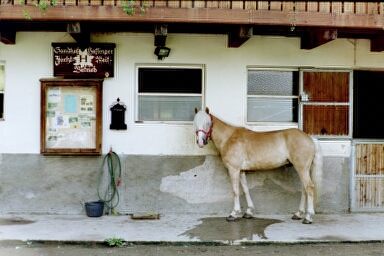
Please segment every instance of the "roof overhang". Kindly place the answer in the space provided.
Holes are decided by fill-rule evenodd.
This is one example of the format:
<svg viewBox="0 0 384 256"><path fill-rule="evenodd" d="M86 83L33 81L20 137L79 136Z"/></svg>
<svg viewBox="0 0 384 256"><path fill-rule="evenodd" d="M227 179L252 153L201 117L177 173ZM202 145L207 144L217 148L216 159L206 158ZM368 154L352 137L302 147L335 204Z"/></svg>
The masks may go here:
<svg viewBox="0 0 384 256"><path fill-rule="evenodd" d="M371 51L384 51L384 23L382 15L362 15L355 13L343 13L339 14L320 12L296 12L298 13L268 10L189 8L173 8L163 7L149 8L143 16L137 15L130 16L123 12L121 7L111 6L53 6L44 14L34 6L0 5L0 41L6 44L15 44L17 31L46 31L67 32L78 42L89 42L91 33L118 32L143 32L154 33L155 43L166 35L161 35L165 25L167 29L166 34L177 33L228 34L228 47L239 47L254 35L273 35L293 37L301 37L301 49L312 49L337 38L365 38L371 40ZM31 17L30 21L24 17L23 12L28 12Z"/></svg>

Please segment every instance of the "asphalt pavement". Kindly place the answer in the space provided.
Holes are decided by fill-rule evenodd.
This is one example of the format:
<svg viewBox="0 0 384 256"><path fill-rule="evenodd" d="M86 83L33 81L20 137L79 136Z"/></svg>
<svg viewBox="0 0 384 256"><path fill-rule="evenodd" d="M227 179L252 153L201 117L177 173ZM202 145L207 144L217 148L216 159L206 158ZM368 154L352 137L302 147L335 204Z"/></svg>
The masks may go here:
<svg viewBox="0 0 384 256"><path fill-rule="evenodd" d="M101 242L111 238L115 238L134 243L202 243L207 244L211 243L236 245L254 243L273 243L338 242L365 242L384 241L384 213L351 213L347 214L319 214L315 216L313 224L303 224L299 221L291 219L291 215L258 215L251 219L240 219L234 222L227 222L224 216L178 215L158 215L159 218L149 219L132 218L132 215L89 217L81 215L45 215L23 214L0 214L0 241L10 240L29 241L61 241L84 242Z"/></svg>

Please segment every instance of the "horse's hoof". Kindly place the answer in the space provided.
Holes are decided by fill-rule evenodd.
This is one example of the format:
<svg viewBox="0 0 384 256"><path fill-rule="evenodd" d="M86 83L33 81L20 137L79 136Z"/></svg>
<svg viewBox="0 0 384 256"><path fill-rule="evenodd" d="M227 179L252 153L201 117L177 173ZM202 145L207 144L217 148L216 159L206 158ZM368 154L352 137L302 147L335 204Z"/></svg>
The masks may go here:
<svg viewBox="0 0 384 256"><path fill-rule="evenodd" d="M251 214L245 213L242 217L246 219L252 219L253 217Z"/></svg>
<svg viewBox="0 0 384 256"><path fill-rule="evenodd" d="M305 219L303 219L302 223L305 224L312 224L312 221Z"/></svg>
<svg viewBox="0 0 384 256"><path fill-rule="evenodd" d="M229 221L236 221L238 218L231 215L227 217L226 220Z"/></svg>
<svg viewBox="0 0 384 256"><path fill-rule="evenodd" d="M292 217L293 220L301 220L302 218L301 217L296 215L295 213Z"/></svg>

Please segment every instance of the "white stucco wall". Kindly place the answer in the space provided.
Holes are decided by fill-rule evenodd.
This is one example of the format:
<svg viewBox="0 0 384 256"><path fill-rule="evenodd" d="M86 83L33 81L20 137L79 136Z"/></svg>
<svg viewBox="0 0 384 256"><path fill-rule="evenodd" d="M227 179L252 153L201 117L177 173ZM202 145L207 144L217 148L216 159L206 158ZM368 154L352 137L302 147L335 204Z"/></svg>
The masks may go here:
<svg viewBox="0 0 384 256"><path fill-rule="evenodd" d="M384 53L370 53L370 41L361 39L338 39L311 50L300 50L300 38L269 36L254 36L239 48L227 48L227 35L168 34L166 45L172 49L169 57L160 62L154 54L154 35L150 33L91 34L91 42L115 43L115 78L105 78L103 92L103 154L107 153L110 147L123 158L123 179L121 210L127 212L155 209L180 212L202 210L208 213L229 211L232 206L229 178L218 156L201 156L218 154L212 143L202 150L196 146L192 123L177 124L173 123L135 124L136 88L136 66L140 64L157 64L162 65L183 64L203 65L205 69L205 103L215 115L234 125L246 125L246 99L247 67L325 68L334 69L383 69ZM78 202L97 198L95 192L99 168L102 158L46 156L40 156L40 79L53 77L53 60L51 43L75 42L67 33L17 32L15 45L0 44L0 61L6 62L5 105L5 119L0 122L0 172L3 178L0 194L9 201L4 203L0 210L4 212L78 212L83 209ZM353 177L350 171L351 157L351 139L338 140L321 140L321 145L325 156L321 212L341 212L349 210L348 200L352 197L349 181ZM300 190L294 170L269 172L248 175L248 183L259 212L288 212L298 207ZM118 97L127 105L126 122L128 129L124 131L110 130L110 106ZM287 126L251 126L255 130L279 129Z"/></svg>
<svg viewBox="0 0 384 256"><path fill-rule="evenodd" d="M254 36L239 48L227 48L227 36L221 35L169 34L166 45L172 49L169 57L160 62L154 54L154 35L149 33L122 33L112 34L91 34L91 42L116 43L115 62L116 77L105 79L103 91L103 153L107 152L111 146L116 153L154 155L191 155L216 154L216 150L211 144L203 150L195 146L195 137L191 124L135 124L136 78L136 64L195 64L204 65L206 80L205 103L215 115L232 124L239 125L246 125L246 97L247 67L273 67L358 69L362 68L381 69L384 63L384 53L370 53L370 40L358 39L338 39L311 50L300 50L300 38L294 38L271 36ZM74 42L67 33L37 32L17 32L15 45L7 45L0 43L0 61L6 62L5 102L5 120L0 122L0 153L31 153L35 154L40 152L40 78L53 77L52 42ZM110 112L109 107L118 97L127 105L126 122L129 128L125 131L109 130ZM337 145L338 151L327 143L323 148L330 148L330 154L349 154L350 151L343 146ZM349 143L342 142L349 147Z"/></svg>

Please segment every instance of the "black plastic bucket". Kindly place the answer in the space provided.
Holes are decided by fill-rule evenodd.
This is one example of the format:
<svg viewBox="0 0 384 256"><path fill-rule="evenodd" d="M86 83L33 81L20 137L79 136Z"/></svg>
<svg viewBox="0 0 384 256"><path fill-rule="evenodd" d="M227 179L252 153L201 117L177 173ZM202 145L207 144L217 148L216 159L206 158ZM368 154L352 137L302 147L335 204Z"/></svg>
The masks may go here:
<svg viewBox="0 0 384 256"><path fill-rule="evenodd" d="M104 202L102 201L95 201L91 202L86 202L85 205L86 213L88 217L99 217L103 215L104 206Z"/></svg>

